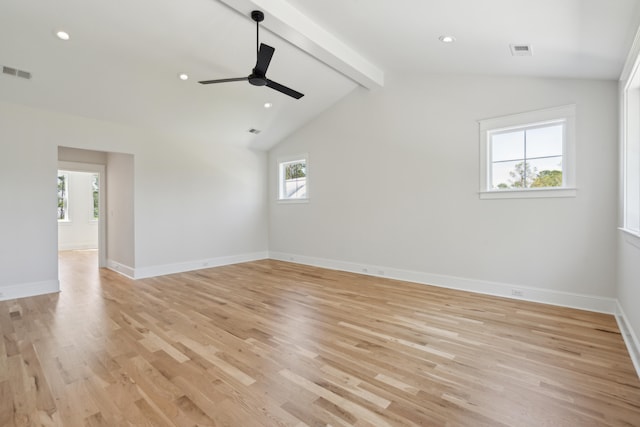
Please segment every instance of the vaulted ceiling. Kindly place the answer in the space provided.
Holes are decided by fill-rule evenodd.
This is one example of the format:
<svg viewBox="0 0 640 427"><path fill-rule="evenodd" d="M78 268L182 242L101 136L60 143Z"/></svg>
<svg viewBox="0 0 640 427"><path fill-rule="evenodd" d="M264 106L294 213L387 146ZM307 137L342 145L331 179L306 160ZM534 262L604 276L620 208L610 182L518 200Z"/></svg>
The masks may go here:
<svg viewBox="0 0 640 427"><path fill-rule="evenodd" d="M359 85L374 89L384 84L384 73L465 73L572 78L617 79L638 26L639 0L349 0L111 0L3 0L0 4L0 65L28 71L33 77L28 80L0 73L0 100L146 128L178 137L267 149L338 101ZM255 62L255 23L248 17L252 9L264 10L266 17L261 30L261 41L276 48L267 77L306 94L297 101L270 89L240 82L203 86L197 80L247 76ZM533 56L511 56L510 44L530 44ZM72 37L65 43L54 36L62 28ZM446 45L438 39L442 35L453 35L457 41ZM190 75L186 82L177 78L180 72ZM252 128L262 130L258 135L247 132ZM267 101L274 105L268 109L263 107Z"/></svg>

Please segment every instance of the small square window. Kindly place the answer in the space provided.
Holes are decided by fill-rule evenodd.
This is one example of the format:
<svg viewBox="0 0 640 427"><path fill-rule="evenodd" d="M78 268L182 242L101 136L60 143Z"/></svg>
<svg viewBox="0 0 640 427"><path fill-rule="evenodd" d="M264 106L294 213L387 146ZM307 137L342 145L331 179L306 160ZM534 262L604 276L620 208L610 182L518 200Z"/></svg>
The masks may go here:
<svg viewBox="0 0 640 427"><path fill-rule="evenodd" d="M520 114L480 121L481 141L481 198L489 198L570 197L575 196L574 138L573 134L575 105Z"/></svg>
<svg viewBox="0 0 640 427"><path fill-rule="evenodd" d="M282 201L302 201L308 199L308 160L306 155L302 156L297 156L290 160L282 160L278 162L278 182L279 191L278 198Z"/></svg>

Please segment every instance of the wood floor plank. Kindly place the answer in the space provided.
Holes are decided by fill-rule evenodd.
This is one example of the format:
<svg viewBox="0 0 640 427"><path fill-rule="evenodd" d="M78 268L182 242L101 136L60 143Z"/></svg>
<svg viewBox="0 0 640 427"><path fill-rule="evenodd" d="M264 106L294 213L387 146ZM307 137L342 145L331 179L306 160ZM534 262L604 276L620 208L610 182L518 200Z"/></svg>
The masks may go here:
<svg viewBox="0 0 640 427"><path fill-rule="evenodd" d="M98 270L95 251L73 251L60 253L61 293L0 302L0 426L28 426L308 426L640 426L640 384L613 316L469 293L267 260L135 281L108 270Z"/></svg>

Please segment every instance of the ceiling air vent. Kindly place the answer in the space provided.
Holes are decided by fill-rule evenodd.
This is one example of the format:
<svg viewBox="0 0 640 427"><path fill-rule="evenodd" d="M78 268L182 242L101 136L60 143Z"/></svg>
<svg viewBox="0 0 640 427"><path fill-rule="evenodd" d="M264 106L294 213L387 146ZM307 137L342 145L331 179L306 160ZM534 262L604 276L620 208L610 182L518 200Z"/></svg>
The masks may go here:
<svg viewBox="0 0 640 427"><path fill-rule="evenodd" d="M257 129L253 128L252 128L247 131L253 134L259 134L261 131Z"/></svg>
<svg viewBox="0 0 640 427"><path fill-rule="evenodd" d="M31 73L29 72L10 67L6 66L2 66L2 73L4 74L22 78L26 79L30 79L31 77Z"/></svg>
<svg viewBox="0 0 640 427"><path fill-rule="evenodd" d="M532 49L530 45L524 44L511 44L510 47L510 51L511 49L512 56L532 56Z"/></svg>

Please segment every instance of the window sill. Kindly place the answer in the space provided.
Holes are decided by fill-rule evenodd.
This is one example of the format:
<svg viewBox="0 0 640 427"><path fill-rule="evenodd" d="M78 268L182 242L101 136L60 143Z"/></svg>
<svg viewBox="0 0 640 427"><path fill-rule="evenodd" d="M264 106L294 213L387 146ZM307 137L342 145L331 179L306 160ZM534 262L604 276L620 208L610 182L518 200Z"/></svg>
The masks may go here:
<svg viewBox="0 0 640 427"><path fill-rule="evenodd" d="M282 204L300 204L309 203L309 199L307 198L303 199L279 199L278 198L277 203Z"/></svg>
<svg viewBox="0 0 640 427"><path fill-rule="evenodd" d="M479 195L480 199L509 199L540 198L563 198L576 197L577 193L577 189L564 187L565 188L550 188L538 189L516 190L509 190L487 191L480 192Z"/></svg>
<svg viewBox="0 0 640 427"><path fill-rule="evenodd" d="M70 220L59 220L57 221L59 225L71 225L72 221Z"/></svg>
<svg viewBox="0 0 640 427"><path fill-rule="evenodd" d="M640 234L637 233L639 232L633 231L622 227L618 228L618 229L624 233L626 242L631 245L636 247L640 249Z"/></svg>

